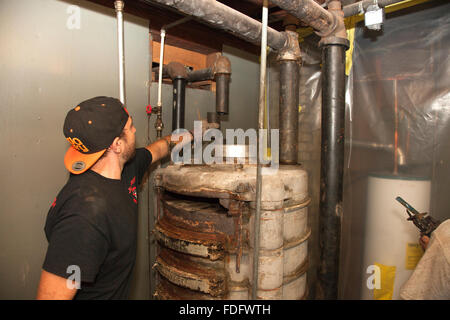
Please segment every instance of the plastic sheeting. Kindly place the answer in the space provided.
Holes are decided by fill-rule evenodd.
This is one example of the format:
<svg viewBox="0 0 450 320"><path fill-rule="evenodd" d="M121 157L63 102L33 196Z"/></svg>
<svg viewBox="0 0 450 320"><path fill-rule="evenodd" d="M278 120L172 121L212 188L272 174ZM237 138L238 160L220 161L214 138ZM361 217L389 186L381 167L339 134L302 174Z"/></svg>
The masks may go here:
<svg viewBox="0 0 450 320"><path fill-rule="evenodd" d="M338 296L343 299L361 299L361 285L368 276L362 262L364 254L365 228L365 213L367 209L367 188L369 176L373 174L409 178L427 179L431 181L430 213L441 221L450 218L450 198L447 193L450 188L450 25L450 4L446 1L434 1L387 15L381 32L369 31L360 23L356 30L353 57L353 66L347 81L346 106L346 152L344 176L344 215L342 223L340 291ZM318 267L318 215L320 164L320 118L321 110L320 51L307 40L301 44L303 56L300 84L299 143L299 160L309 172L310 192L313 201L310 207L310 222L313 232L310 245L311 268ZM310 278L310 298L313 298L315 277ZM382 201L396 201L393 197ZM406 218L406 211L404 224L411 224ZM415 199L404 199L413 204ZM317 270L309 270L310 275Z"/></svg>

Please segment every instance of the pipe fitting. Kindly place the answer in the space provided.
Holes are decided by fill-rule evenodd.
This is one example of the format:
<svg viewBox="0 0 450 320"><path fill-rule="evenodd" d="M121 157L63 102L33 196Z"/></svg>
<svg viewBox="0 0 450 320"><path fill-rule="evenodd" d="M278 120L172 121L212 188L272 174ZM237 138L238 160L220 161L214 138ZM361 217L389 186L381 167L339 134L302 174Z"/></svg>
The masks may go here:
<svg viewBox="0 0 450 320"><path fill-rule="evenodd" d="M116 1L115 0L114 5L116 12L119 11L123 11L124 6L124 2L122 1Z"/></svg>
<svg viewBox="0 0 450 320"><path fill-rule="evenodd" d="M349 49L349 42L347 38L347 35L344 20L344 13L342 9L341 2L336 0L328 2L328 12L330 12L333 18L333 22L330 28L323 32L315 32L322 38L319 43L319 46L330 45L328 44L342 45Z"/></svg>
<svg viewBox="0 0 450 320"><path fill-rule="evenodd" d="M218 74L231 74L231 63L229 59L227 57L220 55L214 62L212 66L212 70L213 76L216 76Z"/></svg>
<svg viewBox="0 0 450 320"><path fill-rule="evenodd" d="M169 76L172 80L177 79L186 79L188 78L188 74L186 69L184 65L178 62L170 62L165 69L166 69Z"/></svg>
<svg viewBox="0 0 450 320"><path fill-rule="evenodd" d="M283 26L285 29L285 31L291 31L296 32L296 31L298 27L301 23L301 21L297 18L289 14L283 19Z"/></svg>
<svg viewBox="0 0 450 320"><path fill-rule="evenodd" d="M281 33L285 36L286 40L286 44L285 45L279 52L277 59L279 61L294 60L300 62L301 60L301 53L298 39L299 35L295 32L289 31L285 31Z"/></svg>

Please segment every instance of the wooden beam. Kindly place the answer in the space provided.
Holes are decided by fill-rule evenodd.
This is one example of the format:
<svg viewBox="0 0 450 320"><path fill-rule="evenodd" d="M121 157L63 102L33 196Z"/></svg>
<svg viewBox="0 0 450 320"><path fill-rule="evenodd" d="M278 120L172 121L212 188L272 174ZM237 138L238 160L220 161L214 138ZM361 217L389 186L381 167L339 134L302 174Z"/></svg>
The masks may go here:
<svg viewBox="0 0 450 320"><path fill-rule="evenodd" d="M164 58L163 64L167 65L170 62L179 62L186 66L192 67L194 71L195 70L202 69L206 68L206 62L207 56L203 54L189 50L184 49L165 44L164 49ZM159 63L160 55L160 43L153 40L153 62Z"/></svg>

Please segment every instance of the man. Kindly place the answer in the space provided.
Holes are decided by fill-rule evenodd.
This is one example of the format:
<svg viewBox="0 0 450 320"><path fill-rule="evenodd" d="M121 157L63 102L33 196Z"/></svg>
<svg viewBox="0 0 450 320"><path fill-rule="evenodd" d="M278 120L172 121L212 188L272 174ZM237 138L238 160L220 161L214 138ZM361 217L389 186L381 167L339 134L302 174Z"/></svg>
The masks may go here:
<svg viewBox="0 0 450 320"><path fill-rule="evenodd" d="M128 292L136 255L138 201L137 188L150 164L167 156L170 150L170 141L176 139L184 144L191 141L191 135L167 136L144 148L135 149L135 129L132 118L119 100L108 97L96 97L83 102L67 113L63 130L67 139L72 145L66 153L64 161L66 167L71 173L68 181L55 199L49 211L45 226L46 237L49 243L38 288L37 299L127 299ZM76 282L78 274L80 282Z"/></svg>
<svg viewBox="0 0 450 320"><path fill-rule="evenodd" d="M411 276L401 289L400 294L401 298L407 300L450 300L450 218L440 224L438 228L432 232L431 239L426 236L420 237L420 243L425 251Z"/></svg>

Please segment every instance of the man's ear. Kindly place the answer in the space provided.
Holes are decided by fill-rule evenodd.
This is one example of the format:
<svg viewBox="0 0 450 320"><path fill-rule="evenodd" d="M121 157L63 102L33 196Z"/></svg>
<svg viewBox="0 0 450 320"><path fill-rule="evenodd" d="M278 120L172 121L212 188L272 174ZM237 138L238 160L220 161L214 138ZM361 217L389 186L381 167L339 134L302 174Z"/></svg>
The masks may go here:
<svg viewBox="0 0 450 320"><path fill-rule="evenodd" d="M110 149L115 153L120 153L122 151L123 145L123 144L119 137L116 137L113 141L109 148Z"/></svg>

